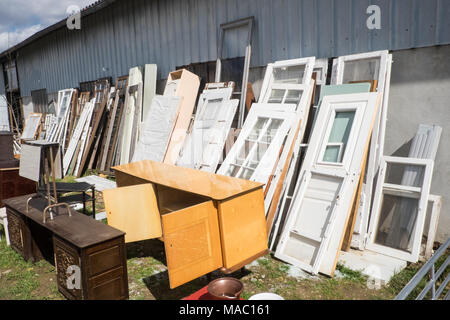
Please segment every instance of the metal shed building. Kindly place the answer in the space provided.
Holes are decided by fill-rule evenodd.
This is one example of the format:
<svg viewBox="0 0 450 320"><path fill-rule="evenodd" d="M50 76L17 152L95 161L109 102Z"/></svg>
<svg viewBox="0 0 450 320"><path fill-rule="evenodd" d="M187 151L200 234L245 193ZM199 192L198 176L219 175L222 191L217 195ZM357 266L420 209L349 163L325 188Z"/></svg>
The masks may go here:
<svg viewBox="0 0 450 320"><path fill-rule="evenodd" d="M165 79L168 73L179 66L216 60L217 56L220 24L251 16L255 18L252 46L251 78L257 90L264 66L272 61L311 56L326 58L369 51L389 49L393 51L394 61L392 74L385 154L405 155L401 152L412 139L420 123L441 125L444 129L436 162L432 188L432 193L443 195L443 204L438 233L438 240L444 240L450 236L450 160L450 151L443 146L450 144L450 131L446 129L450 119L450 0L197 0L106 0L98 2L82 11L81 30L69 30L64 20L42 31L0 55L0 61L5 67L7 55L15 59L21 96L31 96L31 91L45 88L49 94L65 88L78 87L80 82L90 81L105 77L115 78L128 73L130 67L152 63L158 64L158 79ZM239 47L245 39L243 34L235 33L227 44L226 57L242 56ZM367 8L372 5L380 7L381 29L369 29L366 24L368 17ZM6 90L0 73L0 94Z"/></svg>

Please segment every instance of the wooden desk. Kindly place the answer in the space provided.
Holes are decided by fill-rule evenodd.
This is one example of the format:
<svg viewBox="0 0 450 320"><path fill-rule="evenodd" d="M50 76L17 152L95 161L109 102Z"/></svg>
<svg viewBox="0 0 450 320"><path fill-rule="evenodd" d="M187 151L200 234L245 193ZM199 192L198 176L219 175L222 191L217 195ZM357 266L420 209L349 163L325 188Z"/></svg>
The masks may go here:
<svg viewBox="0 0 450 320"><path fill-rule="evenodd" d="M164 241L170 284L174 288L208 273L218 269L225 273L232 273L268 252L264 205L263 184L150 161L142 161L112 168L115 172L118 189L104 190L103 195L109 224L127 233L126 242L158 238Z"/></svg>
<svg viewBox="0 0 450 320"><path fill-rule="evenodd" d="M67 209L61 208L52 221L48 216L46 223L43 223L43 211L47 203L43 198L37 198L30 201L30 210L26 211L26 200L35 194L5 200L8 220L11 247L24 257L24 259L34 262L43 259L54 259L57 275L58 290L68 299L128 299L128 285L124 233L73 210L69 210L73 216L68 215ZM77 266L81 272L80 277L81 288L71 289L68 285L68 280L71 275L66 273L69 266Z"/></svg>

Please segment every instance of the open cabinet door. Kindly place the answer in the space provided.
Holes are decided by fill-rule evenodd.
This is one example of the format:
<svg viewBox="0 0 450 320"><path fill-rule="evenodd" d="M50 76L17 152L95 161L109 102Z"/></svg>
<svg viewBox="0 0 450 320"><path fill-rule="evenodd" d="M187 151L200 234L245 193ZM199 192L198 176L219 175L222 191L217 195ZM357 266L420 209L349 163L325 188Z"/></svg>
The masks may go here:
<svg viewBox="0 0 450 320"><path fill-rule="evenodd" d="M161 221L154 188L153 184L141 184L132 186L113 189L103 191L103 195L107 217L108 225L109 225L125 232L125 243L152 239L162 237Z"/></svg>
<svg viewBox="0 0 450 320"><path fill-rule="evenodd" d="M164 236L164 242L171 290L190 281L222 267L222 258L217 211L212 201L208 201L194 206L162 215L162 221Z"/></svg>

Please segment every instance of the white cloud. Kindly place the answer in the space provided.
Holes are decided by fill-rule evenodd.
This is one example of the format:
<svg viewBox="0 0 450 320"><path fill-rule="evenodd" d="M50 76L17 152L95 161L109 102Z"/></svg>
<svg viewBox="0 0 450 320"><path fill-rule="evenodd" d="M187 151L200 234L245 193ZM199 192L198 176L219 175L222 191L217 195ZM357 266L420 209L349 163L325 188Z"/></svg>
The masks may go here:
<svg viewBox="0 0 450 320"><path fill-rule="evenodd" d="M24 40L36 32L53 24L68 16L67 9L71 6L76 5L81 9L97 1L95 0L40 0L36 1L22 0L0 0L0 52ZM9 34L9 42L8 39L8 32Z"/></svg>
<svg viewBox="0 0 450 320"><path fill-rule="evenodd" d="M11 32L4 32L0 33L0 52L2 52L10 47L11 47L19 43L32 35L42 29L42 27L39 23L38 25L34 25L24 29Z"/></svg>

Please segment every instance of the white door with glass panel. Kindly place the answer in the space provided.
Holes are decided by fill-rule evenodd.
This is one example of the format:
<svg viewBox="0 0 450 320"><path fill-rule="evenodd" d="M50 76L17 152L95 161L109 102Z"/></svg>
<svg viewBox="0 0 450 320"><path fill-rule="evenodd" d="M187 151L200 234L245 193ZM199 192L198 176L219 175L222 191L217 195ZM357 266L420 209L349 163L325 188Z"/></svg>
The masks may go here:
<svg viewBox="0 0 450 320"><path fill-rule="evenodd" d="M327 252L339 239L333 239L342 233L333 232L340 230L339 224L345 225L345 220L353 193L353 186L357 184L364 148L366 147L375 113L378 95L374 93L356 94L328 96L324 98L299 177L288 214L288 218L279 244L276 251L276 256L283 260L299 266L308 271L315 273L322 272L327 274L332 273L329 263L323 271L319 269L324 259L329 259L331 255Z"/></svg>

